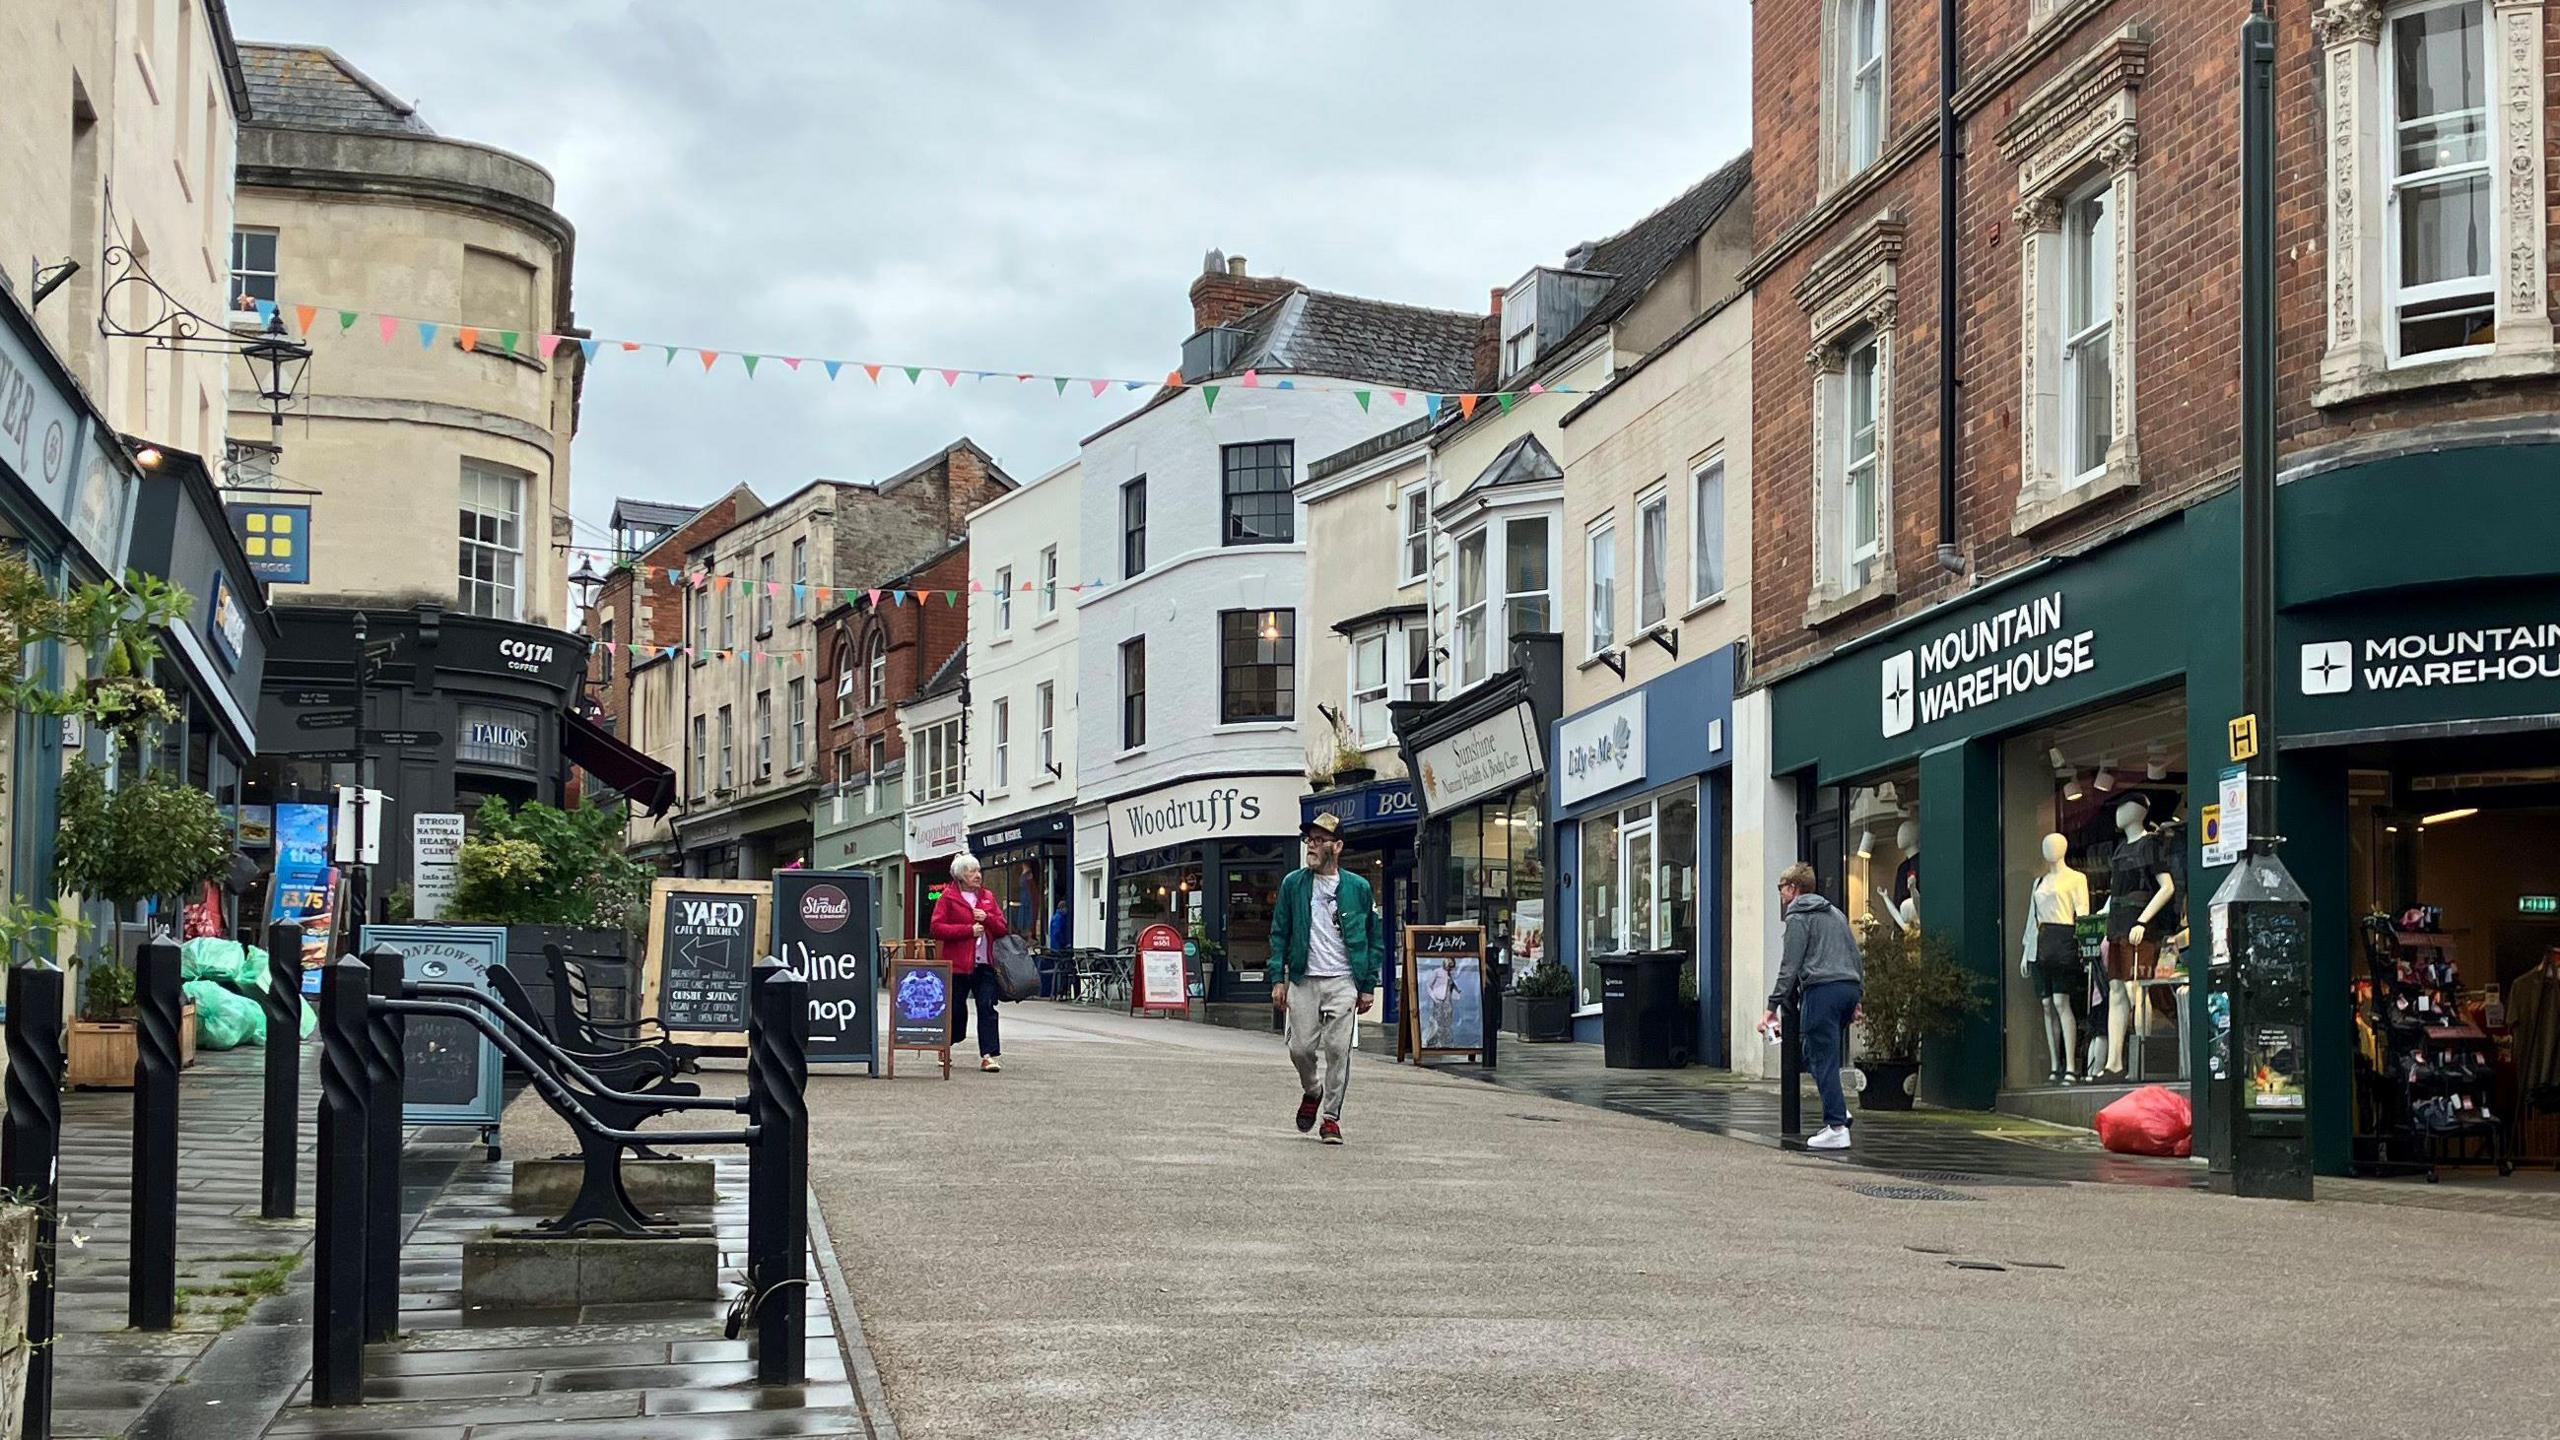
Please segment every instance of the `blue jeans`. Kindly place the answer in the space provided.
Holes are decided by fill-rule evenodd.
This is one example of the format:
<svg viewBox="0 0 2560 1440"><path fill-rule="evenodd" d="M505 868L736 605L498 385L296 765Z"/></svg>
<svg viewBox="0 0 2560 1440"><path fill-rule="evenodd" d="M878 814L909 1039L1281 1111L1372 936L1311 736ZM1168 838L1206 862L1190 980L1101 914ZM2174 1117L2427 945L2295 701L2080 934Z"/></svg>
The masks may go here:
<svg viewBox="0 0 2560 1440"><path fill-rule="evenodd" d="M1805 1061L1813 1073L1822 1100L1824 1125L1828 1127L1848 1127L1852 1122L1839 1076L1846 1057L1848 1027L1862 999L1862 985L1855 981L1832 981L1807 987L1800 992L1799 1003Z"/></svg>

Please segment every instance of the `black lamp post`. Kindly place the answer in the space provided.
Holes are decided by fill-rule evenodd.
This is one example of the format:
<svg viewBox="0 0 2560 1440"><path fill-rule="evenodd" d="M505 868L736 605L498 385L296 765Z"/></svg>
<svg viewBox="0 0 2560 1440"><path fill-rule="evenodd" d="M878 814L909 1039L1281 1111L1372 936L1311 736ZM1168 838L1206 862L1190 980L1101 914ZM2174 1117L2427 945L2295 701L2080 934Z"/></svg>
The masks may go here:
<svg viewBox="0 0 2560 1440"><path fill-rule="evenodd" d="M266 329L238 349L242 359L246 361L259 395L270 407L273 429L281 432L284 406L296 392L312 351L287 335L280 311L270 315Z"/></svg>

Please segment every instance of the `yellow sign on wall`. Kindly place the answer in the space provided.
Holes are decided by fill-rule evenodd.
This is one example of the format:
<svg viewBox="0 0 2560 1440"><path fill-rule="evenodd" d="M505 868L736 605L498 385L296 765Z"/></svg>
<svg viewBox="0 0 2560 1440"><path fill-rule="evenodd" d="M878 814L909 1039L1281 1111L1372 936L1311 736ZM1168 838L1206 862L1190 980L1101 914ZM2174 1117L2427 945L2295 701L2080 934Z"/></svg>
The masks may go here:
<svg viewBox="0 0 2560 1440"><path fill-rule="evenodd" d="M2230 758L2233 762L2243 762L2256 758L2260 752L2257 717L2252 714L2238 717L2228 722Z"/></svg>

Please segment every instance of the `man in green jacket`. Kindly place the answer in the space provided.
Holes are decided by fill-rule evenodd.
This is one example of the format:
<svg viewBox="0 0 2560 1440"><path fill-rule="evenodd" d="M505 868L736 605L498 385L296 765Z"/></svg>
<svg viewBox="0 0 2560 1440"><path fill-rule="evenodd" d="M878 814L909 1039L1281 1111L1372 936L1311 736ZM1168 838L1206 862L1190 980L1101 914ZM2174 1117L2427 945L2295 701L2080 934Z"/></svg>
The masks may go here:
<svg viewBox="0 0 2560 1440"><path fill-rule="evenodd" d="M1328 1145L1344 1143L1339 1121L1355 1046L1358 1016L1372 1007L1380 971L1379 919L1372 887L1361 875L1340 870L1343 843L1339 817L1327 813L1306 824L1301 830L1310 863L1283 878L1272 923L1273 962L1281 978L1273 986L1273 1004L1286 1012L1288 1048L1301 1080L1302 1098L1294 1119L1302 1134L1321 1125L1320 1139Z"/></svg>

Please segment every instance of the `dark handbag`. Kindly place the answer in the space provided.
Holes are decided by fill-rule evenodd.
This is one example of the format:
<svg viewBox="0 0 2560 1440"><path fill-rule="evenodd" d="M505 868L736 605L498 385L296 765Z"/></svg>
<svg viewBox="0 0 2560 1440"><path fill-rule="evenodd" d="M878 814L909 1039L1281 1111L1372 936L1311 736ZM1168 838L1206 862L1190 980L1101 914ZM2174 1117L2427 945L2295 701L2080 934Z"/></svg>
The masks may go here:
<svg viewBox="0 0 2560 1440"><path fill-rule="evenodd" d="M1041 992L1039 970L1026 943L1017 936L1008 934L992 943L991 958L1001 999L1017 1001L1035 997Z"/></svg>

